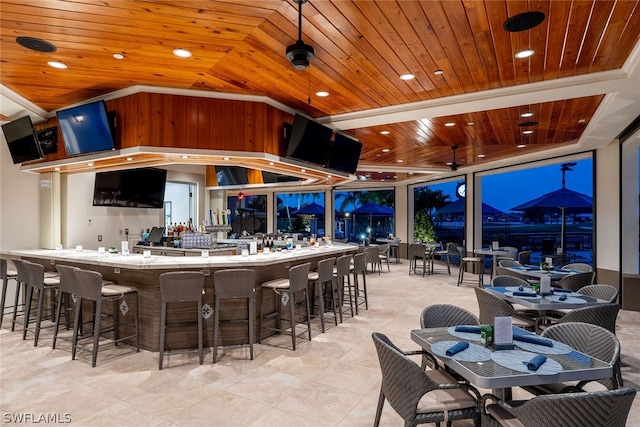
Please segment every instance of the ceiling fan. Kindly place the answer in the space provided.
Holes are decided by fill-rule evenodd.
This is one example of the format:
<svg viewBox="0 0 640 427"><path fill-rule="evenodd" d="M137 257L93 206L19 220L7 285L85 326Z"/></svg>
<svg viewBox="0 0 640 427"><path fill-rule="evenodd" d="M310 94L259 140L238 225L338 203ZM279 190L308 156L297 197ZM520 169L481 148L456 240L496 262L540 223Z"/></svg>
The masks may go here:
<svg viewBox="0 0 640 427"><path fill-rule="evenodd" d="M298 24L298 39L295 44L289 45L286 49L286 57L296 70L303 70L307 68L314 57L314 51L313 47L304 43L302 39L302 4L307 2L309 0L294 0L299 5Z"/></svg>
<svg viewBox="0 0 640 427"><path fill-rule="evenodd" d="M455 145L451 147L453 151L453 160L450 166L451 171L457 171L457 170L460 165L456 163L455 157L456 153L456 150L459 148L457 147L459 146Z"/></svg>

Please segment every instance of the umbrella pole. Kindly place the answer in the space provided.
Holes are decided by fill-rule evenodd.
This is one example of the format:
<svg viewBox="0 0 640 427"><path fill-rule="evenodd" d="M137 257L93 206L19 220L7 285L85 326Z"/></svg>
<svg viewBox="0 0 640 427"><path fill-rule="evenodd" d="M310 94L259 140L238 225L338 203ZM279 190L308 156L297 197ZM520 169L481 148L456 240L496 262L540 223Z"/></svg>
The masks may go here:
<svg viewBox="0 0 640 427"><path fill-rule="evenodd" d="M566 231L565 226L565 209L564 207L560 207L561 211L561 250L562 250L561 254L564 255L565 253L565 249L564 245L565 241L565 235Z"/></svg>

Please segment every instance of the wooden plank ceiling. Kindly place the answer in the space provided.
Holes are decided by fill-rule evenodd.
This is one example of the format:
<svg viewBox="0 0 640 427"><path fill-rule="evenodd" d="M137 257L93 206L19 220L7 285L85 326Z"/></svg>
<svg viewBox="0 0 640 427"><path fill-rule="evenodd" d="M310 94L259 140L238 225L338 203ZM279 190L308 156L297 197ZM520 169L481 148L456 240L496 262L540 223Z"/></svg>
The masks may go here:
<svg viewBox="0 0 640 427"><path fill-rule="evenodd" d="M303 41L316 49L309 69L297 72L285 58L285 48L297 40L298 6L293 0L159 1L3 0L0 18L1 83L47 112L135 85L207 90L237 94L263 95L314 118L324 119L334 116L491 90L620 68L640 38L639 1L496 1L381 1L311 0L303 5ZM520 154L519 144L532 151L576 143L604 97L598 95L533 104L525 103L505 108L344 130L364 143L361 165L377 165L381 172L386 167L446 169L452 157L451 146L459 146L456 161L464 167ZM530 30L510 33L502 29L506 19L525 11L541 11L547 16L542 24ZM15 43L18 36L42 38L58 47L55 53L34 52ZM193 56L184 60L171 53L177 46L191 51ZM532 48L536 54L526 59L515 59L515 52ZM45 65L50 60L65 62L69 69L59 70ZM399 75L412 72L414 80L400 80ZM329 97L317 97L316 91L328 91ZM114 52L125 56L122 60L113 59ZM527 119L519 116L527 111L534 114ZM537 125L519 126L529 120Z"/></svg>

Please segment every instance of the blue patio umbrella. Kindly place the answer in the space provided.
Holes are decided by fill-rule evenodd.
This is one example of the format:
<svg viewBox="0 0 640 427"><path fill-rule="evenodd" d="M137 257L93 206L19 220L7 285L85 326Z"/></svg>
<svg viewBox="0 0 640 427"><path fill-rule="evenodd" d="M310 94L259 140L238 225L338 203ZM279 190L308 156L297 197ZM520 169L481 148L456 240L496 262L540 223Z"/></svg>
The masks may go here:
<svg viewBox="0 0 640 427"><path fill-rule="evenodd" d="M394 216L394 209L390 207L380 205L374 202L370 201L362 205L353 211L352 214L367 214L371 216Z"/></svg>
<svg viewBox="0 0 640 427"><path fill-rule="evenodd" d="M437 210L436 209L436 214L441 214L445 215L452 214L463 214L465 211L465 199L460 199L448 204ZM485 203L482 203L482 215L498 215L503 214L503 212Z"/></svg>
<svg viewBox="0 0 640 427"><path fill-rule="evenodd" d="M314 202L311 203L306 205L296 210L291 214L296 215L305 214L308 215L323 215L325 214L325 210L324 206Z"/></svg>

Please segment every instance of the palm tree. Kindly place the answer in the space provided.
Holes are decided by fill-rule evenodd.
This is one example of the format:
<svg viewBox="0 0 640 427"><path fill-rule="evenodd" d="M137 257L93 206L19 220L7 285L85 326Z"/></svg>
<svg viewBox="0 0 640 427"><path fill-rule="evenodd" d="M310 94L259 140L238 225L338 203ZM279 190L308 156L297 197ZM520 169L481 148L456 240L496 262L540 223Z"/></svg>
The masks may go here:
<svg viewBox="0 0 640 427"><path fill-rule="evenodd" d="M432 210L436 210L443 207L451 202L449 195L444 193L442 190L432 190L427 186L424 187L416 188L414 192L414 212L418 212L424 210L430 215Z"/></svg>

